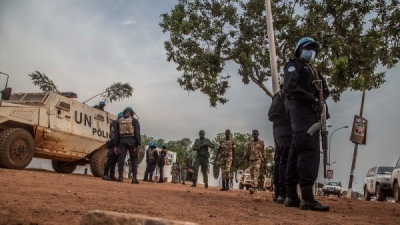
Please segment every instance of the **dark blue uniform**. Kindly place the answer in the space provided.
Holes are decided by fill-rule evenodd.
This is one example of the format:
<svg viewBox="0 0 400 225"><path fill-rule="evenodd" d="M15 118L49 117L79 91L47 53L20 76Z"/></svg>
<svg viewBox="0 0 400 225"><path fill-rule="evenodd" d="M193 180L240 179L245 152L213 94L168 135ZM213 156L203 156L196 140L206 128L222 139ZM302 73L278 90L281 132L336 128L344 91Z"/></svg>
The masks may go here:
<svg viewBox="0 0 400 225"><path fill-rule="evenodd" d="M167 153L166 149L162 149L162 152L161 150L160 155L158 159L158 163L157 163L159 168L160 178L158 182L161 183L163 183L164 179L163 174L163 170L165 163L165 158L167 154Z"/></svg>
<svg viewBox="0 0 400 225"><path fill-rule="evenodd" d="M138 156L137 147L141 145L141 138L139 121L133 117L127 116L122 117L124 118L119 119L117 124L115 136L115 143L114 141L115 146L118 146L118 165L119 181L123 176L124 164L127 151L129 152L131 161L133 178L131 183L137 183L137 164ZM129 127L123 127L127 125ZM129 124L126 123L128 120Z"/></svg>
<svg viewBox="0 0 400 225"><path fill-rule="evenodd" d="M156 148L155 147L151 147L147 149L146 154L146 168L143 181L148 181L152 182L153 181L152 179L154 171L155 170L158 158L158 152Z"/></svg>
<svg viewBox="0 0 400 225"><path fill-rule="evenodd" d="M273 120L273 133L275 145L274 164L274 172L275 198L278 198L280 195L282 198L279 203L283 203L286 196L286 186L285 182L286 170L288 162L288 157L290 152L292 141L292 130L290 121L289 116L286 114L281 117L278 117Z"/></svg>
<svg viewBox="0 0 400 225"><path fill-rule="evenodd" d="M317 71L304 61L297 58L289 60L284 69L284 89L287 99L287 108L290 114L291 125L293 130L293 134L292 147L289 156L286 174L287 197L299 199L295 188L299 182L301 188L306 187L311 189L317 178L320 160L320 156L319 131L310 137L306 132L310 127L319 121L318 112L314 111L313 107L313 103L318 96L318 90L312 82L316 80L322 80L325 100L329 94L325 80ZM309 189L304 189L308 193Z"/></svg>
<svg viewBox="0 0 400 225"><path fill-rule="evenodd" d="M108 157L104 167L104 175L103 179L107 180L111 179L112 180L116 180L115 175L115 171L116 165L118 161L118 155L114 153L115 144L114 146L115 131L118 123L117 120L115 120L111 122L110 127L110 140L107 142L109 143L107 147L109 148L108 154L107 158Z"/></svg>

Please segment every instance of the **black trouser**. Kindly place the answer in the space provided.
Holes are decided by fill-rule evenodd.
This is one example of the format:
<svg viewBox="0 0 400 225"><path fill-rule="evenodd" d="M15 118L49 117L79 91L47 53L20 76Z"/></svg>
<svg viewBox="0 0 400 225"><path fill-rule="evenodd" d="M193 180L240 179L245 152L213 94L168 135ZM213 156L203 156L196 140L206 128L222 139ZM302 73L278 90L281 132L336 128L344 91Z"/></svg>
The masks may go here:
<svg viewBox="0 0 400 225"><path fill-rule="evenodd" d="M118 162L118 173L120 177L123 177L123 174L125 159L127 151L129 151L132 168L132 175L135 177L137 174L137 163L138 157L137 159L136 145L134 137L124 137L120 139L119 147Z"/></svg>
<svg viewBox="0 0 400 225"><path fill-rule="evenodd" d="M153 160L148 159L146 163L147 163L144 177L147 181L148 175L149 174L150 174L150 178L152 178L153 173L156 167L156 162L157 161Z"/></svg>
<svg viewBox="0 0 400 225"><path fill-rule="evenodd" d="M286 185L290 186L297 185L297 183L300 183L300 187L312 187L318 176L319 165L320 161L319 132L317 132L312 136L310 138L306 132L296 132L293 137L293 141L292 148L290 152L287 166L286 177Z"/></svg>
<svg viewBox="0 0 400 225"><path fill-rule="evenodd" d="M159 163L158 165L159 169L160 177L159 181L163 181L164 180L163 173L164 163Z"/></svg>
<svg viewBox="0 0 400 225"><path fill-rule="evenodd" d="M276 188L276 193L280 194L284 194L285 190L286 190L285 181L287 165L292 142L292 136L280 136L275 139L275 144L274 165L274 184Z"/></svg>
<svg viewBox="0 0 400 225"><path fill-rule="evenodd" d="M107 160L104 167L104 175L106 176L115 177L115 171L116 165L118 161L118 154L117 156L114 152L114 146L110 148L108 152Z"/></svg>

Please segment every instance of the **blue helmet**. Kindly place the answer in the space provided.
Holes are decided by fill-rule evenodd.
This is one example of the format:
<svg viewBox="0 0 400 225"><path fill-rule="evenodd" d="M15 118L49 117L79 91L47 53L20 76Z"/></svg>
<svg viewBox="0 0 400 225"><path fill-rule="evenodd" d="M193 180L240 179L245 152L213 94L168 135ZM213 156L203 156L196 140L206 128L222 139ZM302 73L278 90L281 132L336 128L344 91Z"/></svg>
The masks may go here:
<svg viewBox="0 0 400 225"><path fill-rule="evenodd" d="M320 47L320 46L313 38L309 37L302 37L298 42L295 48L294 53L296 57L299 57L300 52L300 48L305 46L309 44L313 44L316 48L316 54L318 54L318 50Z"/></svg>
<svg viewBox="0 0 400 225"><path fill-rule="evenodd" d="M122 118L123 116L123 112L119 112L117 116L119 117L117 118Z"/></svg>
<svg viewBox="0 0 400 225"><path fill-rule="evenodd" d="M163 143L162 146L163 147L167 148L168 144L167 146L167 143Z"/></svg>
<svg viewBox="0 0 400 225"><path fill-rule="evenodd" d="M105 106L107 104L103 101L100 101L98 105L101 106Z"/></svg>
<svg viewBox="0 0 400 225"><path fill-rule="evenodd" d="M131 111L133 117L134 111L131 107L126 107L123 112L124 115L127 110Z"/></svg>

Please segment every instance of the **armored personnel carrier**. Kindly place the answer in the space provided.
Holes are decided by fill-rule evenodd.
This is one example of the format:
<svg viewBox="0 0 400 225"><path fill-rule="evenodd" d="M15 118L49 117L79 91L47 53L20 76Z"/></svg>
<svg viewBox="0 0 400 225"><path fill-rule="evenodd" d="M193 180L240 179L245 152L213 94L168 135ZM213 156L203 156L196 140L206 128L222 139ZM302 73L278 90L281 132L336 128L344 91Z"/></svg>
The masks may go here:
<svg viewBox="0 0 400 225"><path fill-rule="evenodd" d="M90 164L91 171L94 176L99 177L103 175L104 167L104 163L107 157L107 149L104 145L109 138L109 126L111 121L117 119L117 117L109 113L84 104L75 100L78 96L72 92L58 93L11 93L11 88L8 88L6 83L6 88L1 92L0 107L0 167L12 169L25 169L34 157L52 160L52 166L55 171L61 173L72 173L78 165L83 165Z"/></svg>

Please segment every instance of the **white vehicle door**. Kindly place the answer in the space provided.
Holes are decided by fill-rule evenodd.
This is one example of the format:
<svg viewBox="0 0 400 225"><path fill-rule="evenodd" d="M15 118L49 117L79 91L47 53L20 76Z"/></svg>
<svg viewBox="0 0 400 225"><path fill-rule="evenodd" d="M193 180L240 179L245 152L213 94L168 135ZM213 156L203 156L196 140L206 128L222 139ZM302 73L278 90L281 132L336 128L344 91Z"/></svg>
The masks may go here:
<svg viewBox="0 0 400 225"><path fill-rule="evenodd" d="M243 174L243 170L238 170L236 173L236 182L240 182L242 178Z"/></svg>
<svg viewBox="0 0 400 225"><path fill-rule="evenodd" d="M370 187L369 189L370 193L375 193L375 189L376 173L377 167L376 167L372 168L372 169L370 173Z"/></svg>

